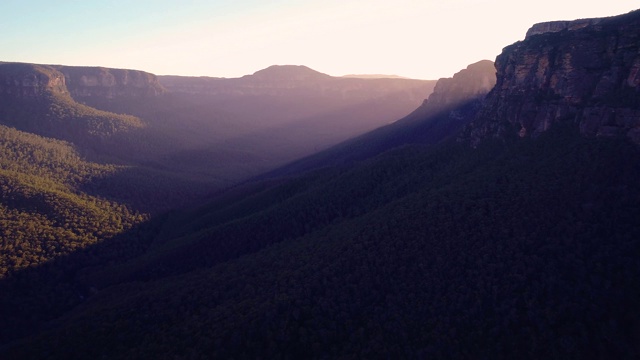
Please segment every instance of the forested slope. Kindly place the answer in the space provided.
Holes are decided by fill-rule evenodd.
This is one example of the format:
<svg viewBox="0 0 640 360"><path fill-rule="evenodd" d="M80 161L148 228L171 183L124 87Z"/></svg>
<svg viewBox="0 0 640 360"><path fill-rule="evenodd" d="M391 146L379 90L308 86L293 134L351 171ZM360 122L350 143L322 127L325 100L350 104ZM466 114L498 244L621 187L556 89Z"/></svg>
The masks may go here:
<svg viewBox="0 0 640 360"><path fill-rule="evenodd" d="M74 149L67 143L0 126L0 196L2 256L0 276L4 277L21 268L38 265L55 257L66 254L113 236L144 220L144 216L126 206L79 191L83 185L97 178L108 176L120 170L117 166L92 163L82 160Z"/></svg>
<svg viewBox="0 0 640 360"><path fill-rule="evenodd" d="M326 172L267 188L253 187L253 196L221 210L202 208L190 224L169 230L181 236L168 258L127 279L120 277L123 267L87 275L84 280L104 281L111 273L120 285L105 285L89 301L56 323L51 331L5 353L36 358L49 354L54 358L113 357L271 358L382 357L475 358L636 358L636 339L640 310L632 300L638 296L640 228L636 220L640 214L639 150L623 140L585 140L571 130L555 129L532 141L488 143L475 151L454 143L438 150L411 147L388 153L351 169ZM261 207L259 198L281 199ZM148 254L162 250L153 246ZM348 201L334 201L348 195Z"/></svg>
<svg viewBox="0 0 640 360"><path fill-rule="evenodd" d="M80 161L69 145L6 129L3 202L8 223L28 220L37 224L27 240L37 250L28 252L32 267L9 259L4 279L0 279L0 316L8 325L0 328L0 358L112 358L431 358L454 359L636 359L640 357L640 222L640 149L637 144L637 103L631 95L638 94L637 38L638 11L618 17L543 25L498 57L498 85L483 99L485 87L459 88L465 100L423 119L419 111L383 131L356 140L353 155L346 146L263 178L245 182L194 204L146 220L123 204L144 203L108 190L137 176L126 167ZM52 227L53 237L83 235L89 238L73 251L38 242L39 229ZM92 221L119 221L118 234L100 242ZM201 148L175 155L174 162L208 153ZM167 193L153 189L140 199L165 199ZM174 174L160 162L148 174ZM22 259L25 246L15 247L6 252ZM25 150L41 142L47 153ZM448 99L448 92L436 91L434 101ZM609 101L622 92L625 101ZM115 217L114 208L128 216ZM570 46L577 38L582 46Z"/></svg>

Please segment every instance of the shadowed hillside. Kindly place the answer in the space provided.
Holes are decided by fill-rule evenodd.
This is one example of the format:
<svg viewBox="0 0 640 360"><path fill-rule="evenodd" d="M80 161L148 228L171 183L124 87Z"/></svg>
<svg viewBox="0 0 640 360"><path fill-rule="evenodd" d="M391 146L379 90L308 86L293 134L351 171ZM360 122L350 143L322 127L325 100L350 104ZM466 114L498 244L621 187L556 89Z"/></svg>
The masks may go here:
<svg viewBox="0 0 640 360"><path fill-rule="evenodd" d="M278 176L305 171L326 166L347 164L369 158L391 149L405 145L414 144L434 145L452 136L456 136L463 126L471 122L482 105L486 94L495 86L495 70L493 62L485 60L472 64L451 77L438 80L433 93L416 109L408 115L395 122L344 142L329 149L298 160L267 174L267 176Z"/></svg>
<svg viewBox="0 0 640 360"><path fill-rule="evenodd" d="M299 157L307 155L351 137L389 123L412 112L432 91L436 81L405 79L368 79L331 77L303 66L274 66L240 78L225 78L160 76L160 83L172 92L199 99L208 106L234 114L252 122L254 132L241 140L245 141L254 138L258 143L264 139L278 139L268 146L276 150L281 143L284 151L280 156L285 157L287 153ZM288 160L295 159L289 155Z"/></svg>

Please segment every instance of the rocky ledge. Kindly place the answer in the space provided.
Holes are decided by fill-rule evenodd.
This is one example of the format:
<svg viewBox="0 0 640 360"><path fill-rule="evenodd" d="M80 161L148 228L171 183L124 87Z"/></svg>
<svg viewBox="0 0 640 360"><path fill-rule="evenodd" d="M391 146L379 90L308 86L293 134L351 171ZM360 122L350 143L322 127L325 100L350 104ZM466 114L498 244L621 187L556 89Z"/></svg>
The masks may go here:
<svg viewBox="0 0 640 360"><path fill-rule="evenodd" d="M156 76L142 71L92 67L57 66L22 63L0 63L0 94L27 97L33 97L40 96L48 92L70 95L74 98L100 97L109 99L117 97L134 97L155 96L165 93L166 89L160 85Z"/></svg>
<svg viewBox="0 0 640 360"><path fill-rule="evenodd" d="M46 66L22 63L0 63L0 94L21 97L38 97L48 92L67 93L65 82L65 78L63 74L50 67Z"/></svg>
<svg viewBox="0 0 640 360"><path fill-rule="evenodd" d="M74 98L98 97L111 99L118 97L142 97L157 96L166 92L166 89L160 85L156 75L138 70L116 69L97 67L88 67L58 66L57 69L64 74L67 88Z"/></svg>
<svg viewBox="0 0 640 360"><path fill-rule="evenodd" d="M640 144L640 10L626 14L609 18L580 20L576 22L537 24L530 31L526 39L509 46L496 58L497 82L493 90L488 94L483 107L475 119L467 128L463 136L475 146L484 138L509 136L534 137L558 123L572 123L584 136L626 136Z"/></svg>

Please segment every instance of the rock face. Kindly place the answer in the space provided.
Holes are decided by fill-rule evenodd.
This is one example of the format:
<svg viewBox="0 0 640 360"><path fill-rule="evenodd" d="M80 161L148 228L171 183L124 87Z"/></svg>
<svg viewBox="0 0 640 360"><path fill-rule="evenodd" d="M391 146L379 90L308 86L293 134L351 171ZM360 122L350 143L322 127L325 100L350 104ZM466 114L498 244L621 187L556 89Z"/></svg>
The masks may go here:
<svg viewBox="0 0 640 360"><path fill-rule="evenodd" d="M23 131L32 132L43 136L70 141L76 144L88 145L86 149L95 149L99 142L107 139L114 135L145 126L141 120L133 116L123 115L98 110L75 101L68 87L69 83L63 67L20 63L0 63L0 124L11 126Z"/></svg>
<svg viewBox="0 0 640 360"><path fill-rule="evenodd" d="M119 97L132 97L155 96L165 93L165 89L159 84L156 76L142 71L88 67L56 66L19 63L0 63L0 94L31 97L41 96L47 92L70 95L77 99L92 97L112 98Z"/></svg>
<svg viewBox="0 0 640 360"><path fill-rule="evenodd" d="M601 22L604 18L595 18L593 19L582 19L571 21L558 21L546 22L535 24L528 30L526 34L526 38L535 35L552 32L559 32L565 30L575 30L583 28L591 25L595 25Z"/></svg>
<svg viewBox="0 0 640 360"><path fill-rule="evenodd" d="M66 93L68 92L65 85L65 78L63 74L56 70L47 66L19 63L0 63L0 94L21 97L38 97L49 92Z"/></svg>
<svg viewBox="0 0 640 360"><path fill-rule="evenodd" d="M149 97L161 95L167 91L159 83L156 75L141 71L121 69L113 69L98 67L84 67L58 66L57 69L64 74L67 88L74 98L79 99L90 97L99 97L111 99L118 97Z"/></svg>
<svg viewBox="0 0 640 360"><path fill-rule="evenodd" d="M455 74L450 78L443 78L439 79L432 94L414 111L406 117L398 121L397 124L410 123L421 124L421 128L415 131L417 136L429 138L435 137L440 138L445 137L432 129L437 122L439 127L447 127L447 133L469 123L475 116L483 104L486 96L493 88L496 83L496 70L493 62L489 60L482 60L469 66Z"/></svg>
<svg viewBox="0 0 640 360"><path fill-rule="evenodd" d="M589 136L627 136L640 144L640 10L628 14L607 18L537 24L529 31L526 39L505 48L496 60L497 84L487 97L485 105L472 123L466 129L463 136L475 146L484 138L509 136L534 137L550 128L557 123L569 123L578 127L582 135Z"/></svg>
<svg viewBox="0 0 640 360"><path fill-rule="evenodd" d="M494 62L487 60L482 60L469 66L455 74L450 78L443 78L438 81L433 92L423 105L434 110L438 110L443 108L456 106L464 102L481 99L493 88L496 82L495 69Z"/></svg>

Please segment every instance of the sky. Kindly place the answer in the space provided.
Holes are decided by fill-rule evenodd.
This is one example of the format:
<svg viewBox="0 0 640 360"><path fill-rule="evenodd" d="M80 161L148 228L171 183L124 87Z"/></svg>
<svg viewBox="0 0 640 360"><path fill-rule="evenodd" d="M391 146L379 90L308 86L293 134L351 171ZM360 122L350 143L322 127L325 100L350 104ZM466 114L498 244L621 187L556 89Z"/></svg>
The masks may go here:
<svg viewBox="0 0 640 360"><path fill-rule="evenodd" d="M139 69L160 75L239 77L273 65L304 65L333 76L352 74L384 74L426 79L448 77L472 63L485 59L494 60L505 46L523 39L527 29L537 22L618 15L639 8L638 0L527 0L227 0L0 0L0 61Z"/></svg>

